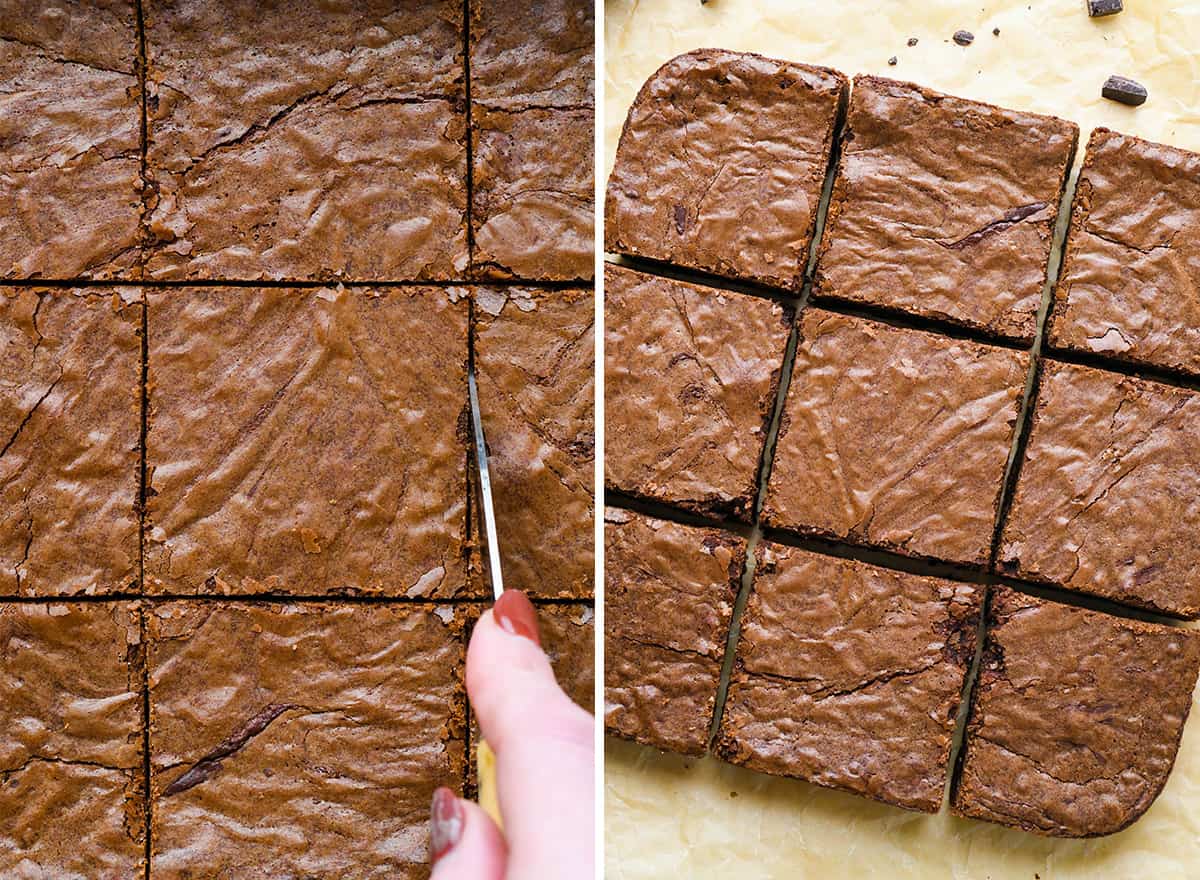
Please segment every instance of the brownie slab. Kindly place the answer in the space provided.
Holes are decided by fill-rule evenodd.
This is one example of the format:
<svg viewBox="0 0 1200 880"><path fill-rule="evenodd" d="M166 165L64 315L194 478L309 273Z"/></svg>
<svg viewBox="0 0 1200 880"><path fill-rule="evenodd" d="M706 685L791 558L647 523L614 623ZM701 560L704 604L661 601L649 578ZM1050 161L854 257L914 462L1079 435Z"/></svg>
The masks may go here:
<svg viewBox="0 0 1200 880"><path fill-rule="evenodd" d="M1028 367L1027 354L809 308L800 321L800 338L762 515L768 526L849 540L915 556L934 557L981 566L988 561L997 508Z"/></svg>
<svg viewBox="0 0 1200 880"><path fill-rule="evenodd" d="M153 877L182 878L203 874L240 877L428 877L428 804L437 785L461 788L464 754L463 647L460 616L449 608L348 605L309 606L173 603L154 607L148 622L150 677Z"/></svg>
<svg viewBox="0 0 1200 880"><path fill-rule="evenodd" d="M548 291L480 288L475 291L475 363L482 417L489 449L489 464L505 584L536 597L585 598L594 594L594 306L594 295L588 290Z"/></svg>
<svg viewBox="0 0 1200 880"><path fill-rule="evenodd" d="M791 313L772 301L653 276L608 264L605 268L606 485L611 488L695 511L749 517L756 493L759 463L788 339Z"/></svg>
<svg viewBox="0 0 1200 880"><path fill-rule="evenodd" d="M1200 667L1200 634L1175 627L1150 624L1044 601L1001 588L992 596L981 670L975 689L951 802L954 813L1056 837L1095 837L1119 831L1141 817L1161 791L1172 768Z"/></svg>
<svg viewBox="0 0 1200 880"><path fill-rule="evenodd" d="M109 593L137 589L138 570L142 304L140 291L123 288L56 288L6 287L0 295L0 595L46 596Z"/></svg>
<svg viewBox="0 0 1200 880"><path fill-rule="evenodd" d="M492 111L476 106L472 115L474 157L473 176L474 267L477 274L487 277L569 281L594 277L594 181L593 162L594 122L592 109L531 109L520 111Z"/></svg>
<svg viewBox="0 0 1200 880"><path fill-rule="evenodd" d="M732 278L798 290L802 284L838 115L847 91L846 77L833 70L718 49L700 49L669 60L643 85L630 110L621 135L605 200L605 243L609 251L655 259Z"/></svg>
<svg viewBox="0 0 1200 880"><path fill-rule="evenodd" d="M697 755L705 752L724 657L731 616L745 559L746 543L742 537L716 529L685 526L610 507L605 514L605 730L612 734L669 751Z"/></svg>
<svg viewBox="0 0 1200 880"><path fill-rule="evenodd" d="M1032 342L1045 283L1055 221L1078 136L1078 126L1059 118L1009 110L938 93L908 83L861 75L854 80L840 162L821 245L814 294L895 309L928 318L954 322L993 335Z"/></svg>
<svg viewBox="0 0 1200 880"><path fill-rule="evenodd" d="M524 109L530 107L591 107L594 101L594 15L592 2L580 0L470 0L471 70L472 102L494 109Z"/></svg>
<svg viewBox="0 0 1200 880"><path fill-rule="evenodd" d="M755 581L744 617L716 751L722 759L765 773L796 777L912 810L937 812L944 790L955 718L966 673L973 659L983 590L974 586L874 567L857 561L823 556L766 542L759 551Z"/></svg>
<svg viewBox="0 0 1200 880"><path fill-rule="evenodd" d="M450 597L465 590L468 304L460 291L428 288L305 290L218 287L153 290L148 301L150 410L147 443L148 506L145 545L145 584L154 593L369 593L396 596Z"/></svg>
<svg viewBox="0 0 1200 880"><path fill-rule="evenodd" d="M1200 584L1193 575L1200 563L1194 528L1200 506L1200 393L1081 366L1047 362L1034 414L1033 424L1011 509L1001 540L999 560L1001 571L1173 615L1200 618Z"/></svg>
<svg viewBox="0 0 1200 880"><path fill-rule="evenodd" d="M46 9L20 0L0 0L0 144L0 279L134 278L138 276L142 180L140 170L140 93L136 71L138 49L135 3L118 1L102 4L70 0Z"/></svg>
<svg viewBox="0 0 1200 880"><path fill-rule="evenodd" d="M1200 303L1195 294L1200 275L1200 154L1097 128L1090 138L1076 194L1061 278L1055 294L1049 333L1050 346L1108 356L1164 369L1200 374Z"/></svg>
<svg viewBox="0 0 1200 880"><path fill-rule="evenodd" d="M135 877L144 874L144 797L142 709L143 659L138 608L127 603L93 604L29 604L0 606L0 811L0 875L16 878Z"/></svg>
<svg viewBox="0 0 1200 880"><path fill-rule="evenodd" d="M150 2L145 9L149 99L147 167L154 191L148 220L152 239L146 262L147 276L166 279L281 279L404 280L460 278L467 268L466 203L466 121L462 50L463 4L457 0L393 3L374 0L334 9L322 4L262 4L244 0L196 0L192 2ZM254 192L254 199L233 198L240 192Z"/></svg>

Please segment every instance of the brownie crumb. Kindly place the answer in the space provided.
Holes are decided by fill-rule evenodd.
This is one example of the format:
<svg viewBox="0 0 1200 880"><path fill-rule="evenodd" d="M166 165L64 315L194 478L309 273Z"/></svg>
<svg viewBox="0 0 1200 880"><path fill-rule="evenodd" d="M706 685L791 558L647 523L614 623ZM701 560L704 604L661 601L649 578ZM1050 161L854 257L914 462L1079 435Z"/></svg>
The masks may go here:
<svg viewBox="0 0 1200 880"><path fill-rule="evenodd" d="M916 46L918 43L918 38L914 37L910 37L907 41L907 46L912 47Z"/></svg>
<svg viewBox="0 0 1200 880"><path fill-rule="evenodd" d="M1102 88L1102 96L1108 99L1131 106L1139 106L1145 103L1148 97L1148 90L1139 83L1131 79L1113 74L1106 80Z"/></svg>
<svg viewBox="0 0 1200 880"><path fill-rule="evenodd" d="M957 30L953 36L953 39L955 43L961 46L969 46L974 40L974 34L965 30Z"/></svg>
<svg viewBox="0 0 1200 880"><path fill-rule="evenodd" d="M1123 0L1088 0L1088 13L1090 17L1102 17L1116 14L1123 11Z"/></svg>
<svg viewBox="0 0 1200 880"><path fill-rule="evenodd" d="M898 60L897 56L891 56L887 62L889 66L895 66L898 64Z"/></svg>
<svg viewBox="0 0 1200 880"><path fill-rule="evenodd" d="M994 36L999 36L1000 32L1000 30L997 26L996 28L994 28L992 32Z"/></svg>

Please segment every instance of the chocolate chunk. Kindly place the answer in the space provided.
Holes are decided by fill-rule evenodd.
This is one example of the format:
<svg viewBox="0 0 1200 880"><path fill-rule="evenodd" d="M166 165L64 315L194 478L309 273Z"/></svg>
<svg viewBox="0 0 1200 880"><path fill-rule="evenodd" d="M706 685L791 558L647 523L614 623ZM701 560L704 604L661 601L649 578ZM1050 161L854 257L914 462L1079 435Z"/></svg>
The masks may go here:
<svg viewBox="0 0 1200 880"><path fill-rule="evenodd" d="M998 28L994 28L992 32L994 36L999 36L1001 30L997 27Z"/></svg>
<svg viewBox="0 0 1200 880"><path fill-rule="evenodd" d="M1090 17L1100 17L1112 15L1119 13L1123 11L1123 0L1088 0L1088 13Z"/></svg>
<svg viewBox="0 0 1200 880"><path fill-rule="evenodd" d="M974 34L965 30L957 30L953 36L954 42L961 46L966 46L971 44L974 40Z"/></svg>
<svg viewBox="0 0 1200 880"><path fill-rule="evenodd" d="M1102 88L1102 96L1108 99L1131 106L1139 106L1147 100L1148 92L1144 86L1129 78L1113 75L1106 80Z"/></svg>
<svg viewBox="0 0 1200 880"><path fill-rule="evenodd" d="M915 47L918 43L918 38L914 37L910 37L907 42L908 47Z"/></svg>
<svg viewBox="0 0 1200 880"><path fill-rule="evenodd" d="M897 56L891 56L887 62L889 66L893 66L897 65L898 61Z"/></svg>

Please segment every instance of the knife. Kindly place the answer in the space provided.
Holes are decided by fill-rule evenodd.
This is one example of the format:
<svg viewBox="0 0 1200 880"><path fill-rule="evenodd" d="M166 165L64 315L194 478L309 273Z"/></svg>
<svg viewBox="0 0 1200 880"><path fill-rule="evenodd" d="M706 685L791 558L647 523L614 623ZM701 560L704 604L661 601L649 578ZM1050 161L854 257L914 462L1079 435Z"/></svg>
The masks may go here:
<svg viewBox="0 0 1200 880"><path fill-rule="evenodd" d="M468 373L469 398L479 479L480 506L482 510L489 563L488 571L492 586L494 599L499 599L504 590L487 451L479 403L475 373L473 369ZM478 785L478 802L502 830L503 826L499 805L495 771L495 756L485 740L481 737L476 750L476 765Z"/></svg>

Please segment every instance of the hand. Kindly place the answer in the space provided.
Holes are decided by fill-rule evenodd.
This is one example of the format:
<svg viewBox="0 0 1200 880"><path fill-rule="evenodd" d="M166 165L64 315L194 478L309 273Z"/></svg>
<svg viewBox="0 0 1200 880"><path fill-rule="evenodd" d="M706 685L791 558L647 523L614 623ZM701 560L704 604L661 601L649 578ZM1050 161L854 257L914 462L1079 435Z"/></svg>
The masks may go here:
<svg viewBox="0 0 1200 880"><path fill-rule="evenodd" d="M545 653L541 650L535 609L523 593L507 590L475 626L467 656L467 690L483 735L495 753L497 782L504 832L474 803L458 798L448 789L439 789L433 800L431 827L432 880L582 880L594 876L594 745L592 716L572 702L558 686Z"/></svg>

